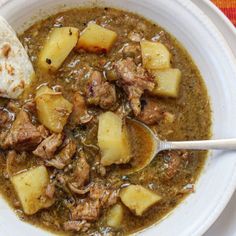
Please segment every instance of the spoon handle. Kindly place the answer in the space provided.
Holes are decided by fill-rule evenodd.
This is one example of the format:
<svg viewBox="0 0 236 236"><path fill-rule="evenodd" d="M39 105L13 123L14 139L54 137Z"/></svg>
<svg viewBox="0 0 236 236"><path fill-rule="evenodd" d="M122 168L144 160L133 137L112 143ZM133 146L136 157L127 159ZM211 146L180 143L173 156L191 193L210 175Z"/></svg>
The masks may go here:
<svg viewBox="0 0 236 236"><path fill-rule="evenodd" d="M159 145L159 149L161 150L182 149L201 150L219 149L222 150L236 150L236 139L221 139L217 140L212 140L192 141L177 141L171 142L165 141L161 141Z"/></svg>

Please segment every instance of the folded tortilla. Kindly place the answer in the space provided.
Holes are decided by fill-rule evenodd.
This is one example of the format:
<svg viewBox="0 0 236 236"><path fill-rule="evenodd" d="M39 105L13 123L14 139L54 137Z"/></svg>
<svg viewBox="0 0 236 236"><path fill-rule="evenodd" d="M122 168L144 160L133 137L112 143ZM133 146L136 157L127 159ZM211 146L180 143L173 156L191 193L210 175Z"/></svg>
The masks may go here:
<svg viewBox="0 0 236 236"><path fill-rule="evenodd" d="M8 23L0 15L0 97L4 97L9 98L16 99L23 93L25 89L31 82L34 76L34 70L26 51L21 43L17 37L16 33Z"/></svg>

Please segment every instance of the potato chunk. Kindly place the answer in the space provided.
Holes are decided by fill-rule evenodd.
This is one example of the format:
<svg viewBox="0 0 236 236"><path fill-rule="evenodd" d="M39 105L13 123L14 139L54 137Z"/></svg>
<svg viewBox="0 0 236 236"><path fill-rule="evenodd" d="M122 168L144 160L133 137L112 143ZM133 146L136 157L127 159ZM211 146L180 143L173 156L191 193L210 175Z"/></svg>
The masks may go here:
<svg viewBox="0 0 236 236"><path fill-rule="evenodd" d="M141 216L147 209L161 200L161 196L139 185L129 185L129 186L125 188L120 191L120 197L122 202L132 211L138 216Z"/></svg>
<svg viewBox="0 0 236 236"><path fill-rule="evenodd" d="M123 127L122 120L119 116L111 112L106 112L99 116L98 139L98 144L100 148L102 156L101 161L102 165L107 166L114 164L116 164L127 163L130 159L130 148L129 144L127 131L125 127Z"/></svg>
<svg viewBox="0 0 236 236"><path fill-rule="evenodd" d="M36 96L36 105L39 121L46 127L53 132L58 133L62 132L63 128L66 123L69 116L72 111L72 109L73 105L63 97L61 93L55 92L46 86L43 86L37 91Z"/></svg>
<svg viewBox="0 0 236 236"><path fill-rule="evenodd" d="M156 42L147 41L143 41L139 44L141 44L141 49L143 64L144 66L147 70L164 69L170 68L170 63L171 55L170 53L164 44Z"/></svg>
<svg viewBox="0 0 236 236"><path fill-rule="evenodd" d="M78 42L77 47L79 49L83 49L90 52L99 53L107 53L111 48L117 38L117 33L108 29L102 27L94 23L89 23L87 27L82 33Z"/></svg>
<svg viewBox="0 0 236 236"><path fill-rule="evenodd" d="M11 181L18 196L22 206L25 213L26 214L31 215L35 213L40 209L49 207L55 202L51 199L49 199L44 196L45 194L46 188L49 183L49 176L47 170L45 166L39 166L37 167L29 170L18 174L12 177Z"/></svg>
<svg viewBox="0 0 236 236"><path fill-rule="evenodd" d="M123 208L121 204L117 204L115 205L108 211L107 218L107 225L114 228L119 228L121 225L123 217Z"/></svg>
<svg viewBox="0 0 236 236"><path fill-rule="evenodd" d="M178 97L180 84L181 80L181 72L179 69L175 69L169 68L171 69L162 70L153 72L153 73L155 77L155 83L156 85L153 91L151 92L154 93L155 95L162 96L171 97L175 98Z"/></svg>
<svg viewBox="0 0 236 236"><path fill-rule="evenodd" d="M38 62L38 66L42 69L48 71L56 71L62 64L71 51L75 46L78 40L79 32L77 28L71 27L63 27L59 28L53 28L48 37L39 55Z"/></svg>

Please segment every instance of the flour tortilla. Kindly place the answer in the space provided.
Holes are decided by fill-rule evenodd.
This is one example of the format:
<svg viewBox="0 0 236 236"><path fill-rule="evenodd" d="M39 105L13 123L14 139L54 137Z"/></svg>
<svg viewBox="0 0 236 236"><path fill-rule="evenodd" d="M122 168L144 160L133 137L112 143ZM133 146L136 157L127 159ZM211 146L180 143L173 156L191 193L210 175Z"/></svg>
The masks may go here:
<svg viewBox="0 0 236 236"><path fill-rule="evenodd" d="M0 97L4 97L9 98L16 99L23 93L25 89L31 82L35 75L33 67L30 61L26 51L21 43L17 37L16 33L8 23L0 15Z"/></svg>

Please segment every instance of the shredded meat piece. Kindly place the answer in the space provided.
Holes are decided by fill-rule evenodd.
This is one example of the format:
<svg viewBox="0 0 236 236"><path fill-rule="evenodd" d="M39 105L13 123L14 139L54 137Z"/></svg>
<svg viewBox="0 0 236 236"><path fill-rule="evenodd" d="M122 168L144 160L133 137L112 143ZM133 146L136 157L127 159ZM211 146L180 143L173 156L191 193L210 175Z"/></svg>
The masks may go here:
<svg viewBox="0 0 236 236"><path fill-rule="evenodd" d="M23 109L27 111L32 113L32 114L36 112L36 104L34 100L30 100L28 101L23 105Z"/></svg>
<svg viewBox="0 0 236 236"><path fill-rule="evenodd" d="M83 195L89 192L91 188L91 185L89 185L86 187L82 189L78 189L76 186L76 183L69 183L68 185L71 191L77 194L82 195Z"/></svg>
<svg viewBox="0 0 236 236"><path fill-rule="evenodd" d="M40 133L43 139L47 138L49 135L49 131L42 125L41 125L37 127L37 129Z"/></svg>
<svg viewBox="0 0 236 236"><path fill-rule="evenodd" d="M85 185L89 179L90 167L86 160L87 159L83 156L81 156L77 163L77 165L74 174L74 184L75 182L77 187L81 187Z"/></svg>
<svg viewBox="0 0 236 236"><path fill-rule="evenodd" d="M153 81L153 78L140 66L136 66L132 58L129 58L118 61L115 65L115 67L120 78L118 82L119 86L122 87L127 95L134 113L137 116L141 111L140 98L144 92L145 90L150 91L152 91L155 85Z"/></svg>
<svg viewBox="0 0 236 236"><path fill-rule="evenodd" d="M49 184L46 189L45 196L46 194L46 197L50 198L48 199L53 199L56 189L55 190L55 185L53 184Z"/></svg>
<svg viewBox="0 0 236 236"><path fill-rule="evenodd" d="M94 221L98 219L103 208L106 208L116 203L118 198L118 194L119 194L118 190L111 190L107 188L103 185L98 183L94 183L90 188L90 192L89 197L84 201L79 203L72 211L72 219L75 220L83 220Z"/></svg>
<svg viewBox="0 0 236 236"><path fill-rule="evenodd" d="M177 174L181 161L182 156L181 152L177 152L171 151L172 152L168 152L168 156L169 158L166 171L165 172L166 179L171 179Z"/></svg>
<svg viewBox="0 0 236 236"><path fill-rule="evenodd" d="M68 221L63 224L65 230L68 231L86 232L91 226L91 224L84 220L80 221Z"/></svg>
<svg viewBox="0 0 236 236"><path fill-rule="evenodd" d="M14 120L13 124L6 137L3 144L3 148L13 148L18 151L33 150L42 140L43 139L40 132L36 129L38 128L32 124L27 113L23 110L21 110L18 114L15 121Z"/></svg>
<svg viewBox="0 0 236 236"><path fill-rule="evenodd" d="M86 104L85 99L79 92L76 92L73 97L73 111L71 115L71 120L77 124L84 124L90 122L93 117L92 115L88 114L87 108Z"/></svg>
<svg viewBox="0 0 236 236"><path fill-rule="evenodd" d="M108 109L112 107L116 102L116 93L115 86L109 83L102 80L102 76L100 72L96 71L94 71L89 79L86 94L87 102L90 104L94 105L98 105L103 109Z"/></svg>
<svg viewBox="0 0 236 236"><path fill-rule="evenodd" d="M94 221L98 219L100 215L101 210L101 206L99 200L91 200L89 199L79 203L72 211L72 219L75 220L83 220Z"/></svg>
<svg viewBox="0 0 236 236"><path fill-rule="evenodd" d="M141 99L141 112L137 117L138 119L148 125L153 125L159 122L163 117L163 113L159 107L157 103L154 99L148 98L143 98L145 99Z"/></svg>
<svg viewBox="0 0 236 236"><path fill-rule="evenodd" d="M38 146L33 152L33 154L44 159L51 159L59 146L62 144L62 134L52 134L52 135L42 141Z"/></svg>
<svg viewBox="0 0 236 236"><path fill-rule="evenodd" d="M68 142L68 144L56 155L54 159L51 160L46 162L48 165L53 166L58 169L62 169L70 163L72 158L76 152L76 148L77 148L76 144L73 140L69 139Z"/></svg>
<svg viewBox="0 0 236 236"><path fill-rule="evenodd" d="M10 100L7 105L7 109L11 111L11 112L18 113L20 109L20 106L18 102L14 100Z"/></svg>
<svg viewBox="0 0 236 236"><path fill-rule="evenodd" d="M119 192L117 190L113 190L106 188L104 185L96 183L91 187L90 192L90 198L94 200L99 200L101 204L101 206L106 207L108 207L115 204L117 201Z"/></svg>

